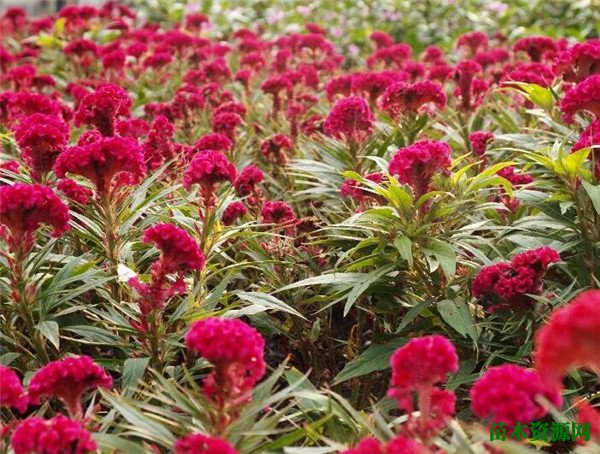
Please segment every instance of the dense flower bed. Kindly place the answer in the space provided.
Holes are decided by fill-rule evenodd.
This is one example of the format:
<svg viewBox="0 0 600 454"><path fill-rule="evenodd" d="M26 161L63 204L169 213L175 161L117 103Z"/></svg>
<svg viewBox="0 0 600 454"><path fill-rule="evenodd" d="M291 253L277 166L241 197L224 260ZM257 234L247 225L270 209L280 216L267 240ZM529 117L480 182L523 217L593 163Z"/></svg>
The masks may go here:
<svg viewBox="0 0 600 454"><path fill-rule="evenodd" d="M381 30L373 31L349 57L324 24L305 23L305 30L269 36L257 28L218 29L205 14L190 12L179 21L152 22L111 1L101 8L68 5L54 17L28 18L21 9L9 9L1 18L0 75L0 413L0 450L20 454L108 452L243 453L268 452L372 454L536 452L597 452L600 448L600 410L596 409L600 368L600 52L600 40L525 36L516 39L475 30L461 35L448 49L430 45L420 52Z"/></svg>

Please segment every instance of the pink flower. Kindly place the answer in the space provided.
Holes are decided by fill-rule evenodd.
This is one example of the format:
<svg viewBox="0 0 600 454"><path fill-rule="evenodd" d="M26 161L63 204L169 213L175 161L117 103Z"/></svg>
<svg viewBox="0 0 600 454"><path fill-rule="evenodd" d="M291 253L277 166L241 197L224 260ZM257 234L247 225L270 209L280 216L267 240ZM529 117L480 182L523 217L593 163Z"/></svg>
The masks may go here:
<svg viewBox="0 0 600 454"><path fill-rule="evenodd" d="M373 131L375 118L368 105L364 99L357 97L348 97L337 102L326 117L323 127L325 134L339 139L343 139L348 141L361 143L370 137Z"/></svg>
<svg viewBox="0 0 600 454"><path fill-rule="evenodd" d="M248 211L247 207L240 201L236 201L229 204L225 209L222 215L222 219L223 224L228 226L234 224L236 220L244 216Z"/></svg>
<svg viewBox="0 0 600 454"><path fill-rule="evenodd" d="M232 142L235 140L235 136L236 128L242 124L243 120L238 114L231 112L220 112L212 117L212 128L215 133L220 133L228 137Z"/></svg>
<svg viewBox="0 0 600 454"><path fill-rule="evenodd" d="M414 440L401 435L392 439L387 445L385 452L385 454L429 454L431 451L427 448L421 444Z"/></svg>
<svg viewBox="0 0 600 454"><path fill-rule="evenodd" d="M250 398L249 392L256 383L262 378L266 371L266 364L264 360L264 340L258 331L238 319L228 319L208 318L194 323L185 337L186 346L199 354L214 365L214 370L204 379L203 388L206 395L214 401L221 404L225 402L248 402Z"/></svg>
<svg viewBox="0 0 600 454"><path fill-rule="evenodd" d="M482 71L482 67L476 62L472 60L462 60L457 66L455 70L455 78L457 83L457 87L461 98L461 108L465 110L469 110L473 108L472 100L474 88L473 83L474 76Z"/></svg>
<svg viewBox="0 0 600 454"><path fill-rule="evenodd" d="M69 222L70 218L68 208L50 188L42 185L17 183L13 185L0 186L0 223L6 226L10 232L6 238L12 249L23 247L25 251L29 250L33 244L35 231L44 223L54 228L50 235L57 237L70 229Z"/></svg>
<svg viewBox="0 0 600 454"><path fill-rule="evenodd" d="M101 85L95 92L86 95L81 102L75 114L74 121L76 126L87 125L91 125L98 129L103 136L113 136L116 121L119 116L129 116L132 102L127 91L119 86L111 84Z"/></svg>
<svg viewBox="0 0 600 454"><path fill-rule="evenodd" d="M368 437L361 440L357 445L352 448L343 451L339 454L386 454L384 448L379 440L374 438Z"/></svg>
<svg viewBox="0 0 600 454"><path fill-rule="evenodd" d="M373 198L377 196L371 192L364 187L358 181L348 179L344 181L339 193L344 197L350 197L356 199L357 202L363 202L369 198ZM371 173L364 176L365 179L372 181L376 183L381 183L383 179L383 175L379 172L374 172L376 173Z"/></svg>
<svg viewBox="0 0 600 454"><path fill-rule="evenodd" d="M474 32L465 33L459 37L456 43L456 48L461 48L465 47L469 49L471 55L474 56L479 49L487 49L489 42L488 36L484 33L480 31L472 31Z"/></svg>
<svg viewBox="0 0 600 454"><path fill-rule="evenodd" d="M222 439L213 437L203 434L192 434L177 440L174 446L174 454L238 454L238 451L228 442Z"/></svg>
<svg viewBox="0 0 600 454"><path fill-rule="evenodd" d="M122 178L124 173L128 180L119 179L120 183L136 184L145 174L146 169L142 152L136 140L122 137L104 137L90 136L88 140L81 140L77 146L67 148L57 159L54 168L56 174L63 179L67 173L83 176L88 179L95 185L97 195L104 196L108 194L116 177Z"/></svg>
<svg viewBox="0 0 600 454"><path fill-rule="evenodd" d="M172 224L162 223L149 228L144 231L143 239L144 243L152 243L161 253L160 260L162 269L167 273L191 270L201 270L204 266L205 262L205 258L196 241L184 230Z"/></svg>
<svg viewBox="0 0 600 454"><path fill-rule="evenodd" d="M472 148L474 152L477 156L482 156L485 154L488 144L493 141L495 136L492 132L486 131L476 131L469 134L468 138Z"/></svg>
<svg viewBox="0 0 600 454"><path fill-rule="evenodd" d="M102 387L108 389L112 388L112 379L101 366L95 363L91 357L84 355L79 356L67 357L60 360L50 362L35 373L30 381L28 389L30 398L32 403L39 404L41 398L57 397L65 404L71 416L77 419L82 418L81 398L85 392Z"/></svg>
<svg viewBox="0 0 600 454"><path fill-rule="evenodd" d="M566 305L554 311L545 325L536 332L534 355L536 368L542 381L554 389L558 390L562 389L562 379L570 369L584 367L596 371L600 370L600 358L598 352L600 352L600 317L598 317L598 309L600 305L600 290L590 290L581 293Z"/></svg>
<svg viewBox="0 0 600 454"><path fill-rule="evenodd" d="M17 374L10 368L0 364L0 381L1 385L0 390L0 407L11 407L17 409L20 413L24 413L27 409L29 403L29 399L25 391Z"/></svg>
<svg viewBox="0 0 600 454"><path fill-rule="evenodd" d="M584 43L574 45L572 49L561 53L555 60L555 67L558 72L562 73L567 81L579 82L591 75L600 73L600 40L590 40Z"/></svg>
<svg viewBox="0 0 600 454"><path fill-rule="evenodd" d="M11 446L16 454L32 454L36 453L53 454L69 453L74 454L82 454L96 452L98 448L91 435L80 422L71 420L62 415L58 415L48 420L36 417L31 417L21 422L12 435L11 440Z"/></svg>
<svg viewBox="0 0 600 454"><path fill-rule="evenodd" d="M273 113L276 114L281 108L281 102L280 93L285 92L288 98L292 96L293 86L291 81L287 77L283 76L273 75L266 79L261 86L262 91L273 96Z"/></svg>
<svg viewBox="0 0 600 454"><path fill-rule="evenodd" d="M388 168L390 174L398 177L400 182L411 186L417 198L426 193L430 188L432 177L437 173L448 173L447 168L451 165L450 156L450 147L445 143L437 141L430 141L426 140L416 142L412 145L402 148L396 152L390 161Z"/></svg>
<svg viewBox="0 0 600 454"><path fill-rule="evenodd" d="M516 186L528 184L533 182L533 177L530 175L516 172L514 166L507 166L497 172L497 176L498 175L506 179Z"/></svg>
<svg viewBox="0 0 600 454"><path fill-rule="evenodd" d="M552 38L543 36L529 36L520 39L514 44L513 49L514 52L522 51L528 54L532 61L537 62L541 61L546 54L551 54L553 57L557 50L556 42Z"/></svg>
<svg viewBox="0 0 600 454"><path fill-rule="evenodd" d="M254 165L249 165L242 170L236 179L234 185L237 195L243 197L253 195L260 197L262 194L257 186L260 183L264 180L264 174L261 169Z"/></svg>
<svg viewBox="0 0 600 454"><path fill-rule="evenodd" d="M22 153L24 159L33 171L42 175L47 173L51 170L58 155L62 152L68 141L69 137L69 128L61 117L52 115L36 114L21 118L15 130L15 139L21 149Z"/></svg>
<svg viewBox="0 0 600 454"><path fill-rule="evenodd" d="M189 189L193 184L199 184L205 206L213 206L215 202L214 194L216 185L221 182L234 182L236 177L236 170L233 164L220 152L213 150L204 150L194 155L190 164L183 177L183 185L185 189Z"/></svg>
<svg viewBox="0 0 600 454"><path fill-rule="evenodd" d="M571 152L574 152L584 148L595 147L590 154L589 159L593 161L594 173L596 179L600 180L600 118L590 123L581 134L577 142L572 146Z"/></svg>
<svg viewBox="0 0 600 454"><path fill-rule="evenodd" d="M233 143L231 139L227 136L223 134L217 133L210 133L203 136L194 143L194 147L196 151L213 150L219 151L225 153L231 151L233 147Z"/></svg>
<svg viewBox="0 0 600 454"><path fill-rule="evenodd" d="M150 170L156 169L174 157L175 153L175 148L173 142L173 138L175 133L175 129L172 123L164 116L158 114L154 119L146 140L142 145L142 149L146 164Z"/></svg>
<svg viewBox="0 0 600 454"><path fill-rule="evenodd" d="M391 46L395 44L395 42L392 36L385 32L380 30L377 30L372 32L368 38L376 44L377 48L382 48Z"/></svg>
<svg viewBox="0 0 600 454"><path fill-rule="evenodd" d="M61 192L68 198L73 201L82 204L88 204L93 194L93 191L71 179L61 179L57 185L57 189Z"/></svg>
<svg viewBox="0 0 600 454"><path fill-rule="evenodd" d="M7 107L9 120L13 122L18 120L23 117L29 116L37 113L56 117L62 115L62 109L60 104L54 100L41 94L27 92L13 93L4 91L3 95L8 97Z"/></svg>
<svg viewBox="0 0 600 454"><path fill-rule="evenodd" d="M427 80L426 81L410 84L403 82L394 83L386 88L380 101L381 108L395 118L410 113L418 113L422 106L430 103L434 103L438 109L443 109L447 103L447 99L442 87L438 84Z"/></svg>
<svg viewBox="0 0 600 454"><path fill-rule="evenodd" d="M520 366L509 364L489 368L470 390L471 407L476 417L483 419L489 424L493 422L501 422L508 426L513 426L518 422L525 424L546 416L546 410L536 402L536 396L543 396L556 406L560 406L562 399L559 392L551 392L543 385L539 375L534 370L530 370Z"/></svg>
<svg viewBox="0 0 600 454"><path fill-rule="evenodd" d="M600 74L596 74L588 77L566 92L560 104L560 108L566 123L573 123L575 114L583 110L588 111L600 119Z"/></svg>
<svg viewBox="0 0 600 454"><path fill-rule="evenodd" d="M297 219L292 208L292 207L285 202L281 201L268 201L262 206L261 213L262 222L265 223L284 224L293 222Z"/></svg>
<svg viewBox="0 0 600 454"><path fill-rule="evenodd" d="M292 140L284 134L280 133L276 133L262 142L260 148L263 155L266 159L274 161L282 165L288 163L290 159L287 152L291 151L293 144Z"/></svg>

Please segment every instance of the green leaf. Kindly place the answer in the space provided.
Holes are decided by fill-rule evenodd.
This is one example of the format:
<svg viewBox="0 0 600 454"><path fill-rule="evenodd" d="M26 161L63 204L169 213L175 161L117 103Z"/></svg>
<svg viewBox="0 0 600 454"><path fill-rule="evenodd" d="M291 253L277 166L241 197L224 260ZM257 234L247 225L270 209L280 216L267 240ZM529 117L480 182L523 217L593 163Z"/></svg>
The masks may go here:
<svg viewBox="0 0 600 454"><path fill-rule="evenodd" d="M102 452L114 452L114 451L132 454L144 454L148 452L140 445L131 441L126 440L115 435L102 433L96 433L92 436L97 442Z"/></svg>
<svg viewBox="0 0 600 454"><path fill-rule="evenodd" d="M59 326L57 322L48 320L46 321L40 322L37 326L38 331L57 349L59 349L60 343Z"/></svg>
<svg viewBox="0 0 600 454"><path fill-rule="evenodd" d="M249 302L261 309L258 312L270 310L276 310L286 312L292 314L301 318L306 319L302 314L274 296L260 292L238 292L237 296L241 299ZM236 311L229 311L228 314L230 314Z"/></svg>
<svg viewBox="0 0 600 454"><path fill-rule="evenodd" d="M583 180L581 182L583 187L587 193L591 200L595 210L597 214L600 214L600 185L593 185Z"/></svg>
<svg viewBox="0 0 600 454"><path fill-rule="evenodd" d="M400 338L385 344L372 344L359 356L355 359L349 362L339 374L334 378L334 384L338 384L353 378L359 377L368 374L372 372L386 369L390 367L389 361L391 356L397 348L401 347L407 340Z"/></svg>
<svg viewBox="0 0 600 454"><path fill-rule="evenodd" d="M408 262L409 266L413 266L412 242L407 236L401 235L394 240L394 245L398 251L401 257Z"/></svg>
<svg viewBox="0 0 600 454"><path fill-rule="evenodd" d="M431 301L424 301L413 307L406 313L407 314L403 317L401 322L396 330L396 334L400 332L410 323L424 311L429 305Z"/></svg>
<svg viewBox="0 0 600 454"><path fill-rule="evenodd" d="M396 266L394 263L381 268L376 269L364 275L363 279L355 286L352 289L348 294L346 303L344 307L344 316L346 316L359 297L374 283L380 279L383 276L393 270Z"/></svg>
<svg viewBox="0 0 600 454"><path fill-rule="evenodd" d="M477 341L478 335L476 327L468 307L463 301L443 300L437 304L438 311L445 322L464 337L469 336L475 342Z"/></svg>
<svg viewBox="0 0 600 454"><path fill-rule="evenodd" d="M126 359L123 365L122 384L123 389L130 392L137 388L139 382L142 378L148 365L150 358L130 358Z"/></svg>
<svg viewBox="0 0 600 454"><path fill-rule="evenodd" d="M437 260L440 264L445 275L449 278L451 278L455 275L457 258L454 250L449 244L437 239L433 238L430 242L428 250Z"/></svg>

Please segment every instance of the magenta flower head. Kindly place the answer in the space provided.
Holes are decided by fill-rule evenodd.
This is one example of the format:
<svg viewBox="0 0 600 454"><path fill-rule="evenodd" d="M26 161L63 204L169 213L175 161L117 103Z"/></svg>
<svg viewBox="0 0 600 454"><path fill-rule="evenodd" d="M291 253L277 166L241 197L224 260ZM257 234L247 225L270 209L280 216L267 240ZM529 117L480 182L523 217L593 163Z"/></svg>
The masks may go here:
<svg viewBox="0 0 600 454"><path fill-rule="evenodd" d="M233 142L235 141L236 128L242 124L243 120L241 116L233 112L219 112L214 115L212 119L212 128L215 133L220 133L226 136Z"/></svg>
<svg viewBox="0 0 600 454"><path fill-rule="evenodd" d="M362 98L354 96L342 99L335 104L325 119L323 127L325 134L332 137L356 143L362 143L370 137L373 131L375 118L366 101Z"/></svg>
<svg viewBox="0 0 600 454"><path fill-rule="evenodd" d="M343 451L339 454L386 454L386 450L380 441L372 437L368 437L363 439L357 444L353 447Z"/></svg>
<svg viewBox="0 0 600 454"><path fill-rule="evenodd" d="M68 141L69 137L69 129L67 125L60 116L54 115L34 114L21 119L14 131L15 135L15 139L22 152L22 156L34 173L44 175L51 170L58 155L62 152Z"/></svg>
<svg viewBox="0 0 600 454"><path fill-rule="evenodd" d="M48 420L36 417L31 417L21 422L13 433L11 439L11 446L16 454L49 453L62 453L83 454L97 452L97 445L90 433L86 430L81 422L71 420L62 415L58 415Z"/></svg>
<svg viewBox="0 0 600 454"><path fill-rule="evenodd" d="M13 407L21 413L26 412L29 402L29 398L24 390L20 379L14 370L4 365L0 365L0 407Z"/></svg>
<svg viewBox="0 0 600 454"><path fill-rule="evenodd" d="M214 150L204 150L194 155L190 164L183 177L183 188L188 189L194 184L199 184L204 204L207 207L214 206L215 202L215 198L214 194L216 185L219 183L228 181L234 183L237 173L235 167L221 152Z"/></svg>
<svg viewBox="0 0 600 454"><path fill-rule="evenodd" d="M557 46L555 42L551 37L541 36L530 36L519 39L513 46L513 51L517 52L521 51L526 53L532 61L537 62L541 61L546 54L554 55L557 50Z"/></svg>
<svg viewBox="0 0 600 454"><path fill-rule="evenodd" d="M492 132L486 131L476 131L469 134L468 138L472 148L475 154L480 157L484 155L487 149L488 144L493 141L495 136Z"/></svg>
<svg viewBox="0 0 600 454"><path fill-rule="evenodd" d="M268 201L263 206L261 210L261 218L263 223L285 224L292 223L297 220L292 207L284 201Z"/></svg>
<svg viewBox="0 0 600 454"><path fill-rule="evenodd" d="M234 201L227 206L223 212L221 220L223 224L228 226L234 224L236 220L242 217L248 213L248 209L242 202L238 201Z"/></svg>
<svg viewBox="0 0 600 454"><path fill-rule="evenodd" d="M144 243L151 243L161 252L160 261L162 270L166 273L170 273L189 270L201 270L204 266L205 262L205 258L196 241L184 230L172 224L165 223L154 226L145 230L143 237Z"/></svg>
<svg viewBox="0 0 600 454"><path fill-rule="evenodd" d="M51 235L57 238L70 228L69 223L70 217L68 208L64 203L51 189L46 186L35 184L26 184L18 183L13 185L0 186L0 223L9 229L4 235L11 249L22 247L24 251L28 251L33 244L35 232L42 223L53 227Z"/></svg>
<svg viewBox="0 0 600 454"><path fill-rule="evenodd" d="M290 160L289 153L292 149L293 145L292 139L283 133L277 133L272 136L265 139L261 144L261 152L265 159L276 162L281 165L287 164Z"/></svg>
<svg viewBox="0 0 600 454"><path fill-rule="evenodd" d="M488 423L501 422L508 426L514 426L518 421L522 424L527 424L532 421L540 419L546 415L546 410L537 403L536 396L543 396L556 406L560 406L562 399L558 391L551 392L543 385L537 372L517 365L505 364L500 366L492 367L474 384L470 391L471 405L474 415Z"/></svg>
<svg viewBox="0 0 600 454"><path fill-rule="evenodd" d="M154 120L149 131L147 139L142 145L142 149L147 167L152 170L156 169L174 157L175 153L175 147L173 142L173 138L175 133L175 128L171 122L163 115L157 115Z"/></svg>
<svg viewBox="0 0 600 454"><path fill-rule="evenodd" d="M242 169L235 181L234 184L235 189L238 196L243 197L248 196L252 194L256 194L258 190L257 185L264 180L264 174L260 168L254 165L249 165Z"/></svg>
<svg viewBox="0 0 600 454"><path fill-rule="evenodd" d="M146 166L141 148L134 138L116 137L90 137L89 141L80 142L77 146L67 148L58 158L54 167L55 172L59 177L64 178L69 173L82 176L90 180L96 186L96 193L100 198L108 195L117 178L119 178L119 183L132 185L140 181L146 173Z"/></svg>
<svg viewBox="0 0 600 454"><path fill-rule="evenodd" d="M455 71L455 76L458 92L461 99L461 103L460 107L465 110L470 110L473 106L472 100L474 93L473 80L476 74L482 72L482 68L480 64L473 60L462 60L457 64Z"/></svg>
<svg viewBox="0 0 600 454"><path fill-rule="evenodd" d="M112 379L101 366L95 363L91 357L84 355L79 356L67 357L60 360L50 362L35 373L31 379L28 390L31 402L37 404L44 398L59 398L66 406L72 418L78 419L82 417L81 398L85 392L102 387L110 390L113 383Z"/></svg>
<svg viewBox="0 0 600 454"><path fill-rule="evenodd" d="M581 111L587 111L593 114L596 118L600 119L600 74L596 74L588 77L566 92L563 99L560 104L560 108L566 123L573 123L575 114Z"/></svg>
<svg viewBox="0 0 600 454"><path fill-rule="evenodd" d="M398 150L389 162L388 172L398 178L400 182L411 186L414 192L416 198L426 193L430 188L431 181L434 175L438 173L448 173L448 168L451 164L450 155L450 148L445 142L424 140Z"/></svg>
<svg viewBox="0 0 600 454"><path fill-rule="evenodd" d="M174 446L174 454L238 454L238 452L228 441L218 438L203 434L192 434L177 440Z"/></svg>
<svg viewBox="0 0 600 454"><path fill-rule="evenodd" d="M262 378L266 371L266 364L264 360L264 340L258 331L240 320L232 319L208 318L194 323L186 335L185 340L186 346L214 364L214 370L204 379L203 386L204 391L208 398L220 404L227 402L238 404L244 403L250 400L249 392L258 381Z"/></svg>
<svg viewBox="0 0 600 454"><path fill-rule="evenodd" d="M215 150L224 153L231 151L233 147L233 143L231 139L227 136L223 134L217 133L210 133L203 136L194 143L194 150L197 152L208 150Z"/></svg>
<svg viewBox="0 0 600 454"><path fill-rule="evenodd" d="M430 103L434 103L438 109L443 109L447 103L447 98L443 90L442 86L434 82L427 80L421 82L417 82L413 84L409 84L405 82L399 82L388 86L384 92L380 102L381 108L395 118L411 113L418 113L423 106Z"/></svg>
<svg viewBox="0 0 600 454"><path fill-rule="evenodd" d="M74 121L76 126L87 125L94 126L104 136L113 136L116 121L119 116L129 116L132 102L126 90L114 84L107 84L99 87L95 92L91 93L84 97L75 113Z"/></svg>

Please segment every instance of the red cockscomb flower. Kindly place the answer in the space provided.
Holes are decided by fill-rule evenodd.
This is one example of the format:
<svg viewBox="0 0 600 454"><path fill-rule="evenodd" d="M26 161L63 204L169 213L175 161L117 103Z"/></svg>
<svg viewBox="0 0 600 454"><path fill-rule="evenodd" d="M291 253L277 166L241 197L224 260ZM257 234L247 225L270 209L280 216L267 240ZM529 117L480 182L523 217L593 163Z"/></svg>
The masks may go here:
<svg viewBox="0 0 600 454"><path fill-rule="evenodd" d="M557 49L556 43L552 38L544 36L529 36L520 39L514 44L513 49L514 52L522 51L528 54L532 61L537 62L541 61L546 54L552 54L552 56L556 53Z"/></svg>
<svg viewBox="0 0 600 454"><path fill-rule="evenodd" d="M194 148L197 152L207 150L214 150L226 153L232 150L233 146L232 140L227 136L223 134L217 133L210 133L203 136L194 143Z"/></svg>
<svg viewBox="0 0 600 454"><path fill-rule="evenodd" d="M244 403L250 400L249 390L262 378L266 371L266 364L264 360L264 340L258 331L238 319L229 319L207 318L193 324L185 337L186 346L199 354L213 364L215 368L204 380L203 387L205 394L216 402Z"/></svg>
<svg viewBox="0 0 600 454"><path fill-rule="evenodd" d="M395 44L395 42L392 36L385 32L380 30L375 30L370 34L369 39L375 43L378 48L382 48L391 46Z"/></svg>
<svg viewBox="0 0 600 454"><path fill-rule="evenodd" d="M497 172L497 176L498 175L506 179L511 182L514 186L518 186L528 184L533 182L533 177L530 175L522 173L517 173L513 166L507 166Z"/></svg>
<svg viewBox="0 0 600 454"><path fill-rule="evenodd" d="M43 176L51 170L57 157L63 150L68 141L69 135L69 129L65 122L58 116L39 114L34 114L22 118L15 129L15 139L21 149L23 157L32 170L32 171Z"/></svg>
<svg viewBox="0 0 600 454"><path fill-rule="evenodd" d="M296 217L292 207L285 202L281 201L268 201L262 206L261 213L262 222L264 223L285 224L295 222Z"/></svg>
<svg viewBox="0 0 600 454"><path fill-rule="evenodd" d="M425 81L412 84L401 82L392 84L386 88L380 101L381 109L387 112L395 118L410 113L418 113L421 107L429 103L434 103L439 109L443 109L446 105L447 99L442 87L437 83L429 81Z"/></svg>
<svg viewBox="0 0 600 454"><path fill-rule="evenodd" d="M362 143L372 135L375 118L366 101L359 97L349 97L338 101L333 107L325 119L323 127L325 134L339 139L343 139L348 141Z"/></svg>
<svg viewBox="0 0 600 454"><path fill-rule="evenodd" d="M424 194L429 190L432 177L437 173L448 173L447 168L451 165L450 156L450 147L445 143L437 141L430 141L426 140L416 142L412 145L402 148L396 152L390 161L388 168L390 174L398 177L399 181L412 187L417 198Z"/></svg>
<svg viewBox="0 0 600 454"><path fill-rule="evenodd" d="M560 108L564 118L567 123L573 123L575 114L583 110L588 111L600 119L600 74L596 74L588 77L574 87L567 91L560 104Z"/></svg>
<svg viewBox="0 0 600 454"><path fill-rule="evenodd" d="M493 141L495 136L492 132L486 131L476 131L469 134L468 138L471 146L474 152L478 156L483 156L487 149L488 144Z"/></svg>
<svg viewBox="0 0 600 454"><path fill-rule="evenodd" d="M248 210L246 206L240 201L236 201L231 203L227 206L223 212L221 220L223 224L228 226L234 224L236 220L242 217L247 214Z"/></svg>
<svg viewBox="0 0 600 454"><path fill-rule="evenodd" d="M115 178L125 174L127 180L119 181L122 183L135 184L146 174L146 167L141 149L136 140L128 138L116 137L91 137L89 142L68 148L58 156L54 168L55 172L60 178L64 178L67 173L83 176L91 181L96 188L97 195L101 197L108 195L111 189L111 185L115 182Z"/></svg>
<svg viewBox="0 0 600 454"><path fill-rule="evenodd" d="M474 56L478 50L487 48L489 43L488 36L484 33L480 31L472 31L474 32L465 33L459 37L456 43L456 48L468 48L471 56Z"/></svg>
<svg viewBox="0 0 600 454"><path fill-rule="evenodd" d="M13 407L21 413L26 412L29 402L29 398L24 390L20 379L14 370L4 365L0 365L0 407Z"/></svg>
<svg viewBox="0 0 600 454"><path fill-rule="evenodd" d="M213 206L215 202L214 194L216 184L227 181L234 183L237 173L235 167L221 152L213 150L204 150L194 155L190 164L183 177L183 185L185 189L189 189L193 184L199 184L201 188L201 193L205 207Z"/></svg>
<svg viewBox="0 0 600 454"><path fill-rule="evenodd" d="M238 114L231 112L220 112L212 117L212 128L215 133L221 133L228 137L233 143L235 140L235 136L236 128L242 124L243 120Z"/></svg>
<svg viewBox="0 0 600 454"><path fill-rule="evenodd" d="M254 165L249 165L240 172L234 183L234 185L237 195L241 197L245 197L253 194L259 196L263 194L257 194L258 188L256 186L264 180L264 174L261 169Z"/></svg>
<svg viewBox="0 0 600 454"><path fill-rule="evenodd" d="M291 81L287 77L283 76L274 75L265 80L261 86L262 91L273 96L273 113L275 114L281 110L281 102L280 93L285 92L288 98L291 96L293 90L293 86Z"/></svg>
<svg viewBox="0 0 600 454"><path fill-rule="evenodd" d="M93 191L71 179L61 179L57 185L57 189L65 195L69 199L73 201L81 204L85 204L89 203L90 199L93 195Z"/></svg>
<svg viewBox="0 0 600 454"><path fill-rule="evenodd" d="M537 403L536 396L543 396L556 406L561 404L562 398L559 392L550 392L543 384L537 372L517 365L505 364L503 365L489 368L480 379L476 381L470 391L471 407L476 417L484 420L489 424L493 422L501 422L508 426L513 426L518 422L525 424L543 417L547 414L545 409Z"/></svg>
<svg viewBox="0 0 600 454"><path fill-rule="evenodd" d="M593 149L588 158L593 161L593 169L595 177L600 180L600 118L590 123L581 134L577 142L572 146L571 152L574 152L584 148L593 147Z"/></svg>
<svg viewBox="0 0 600 454"><path fill-rule="evenodd" d="M203 434L192 434L179 439L175 442L174 449L174 454L238 454L238 451L228 442L222 439L213 437Z"/></svg>
<svg viewBox="0 0 600 454"><path fill-rule="evenodd" d="M473 106L472 100L473 94L473 82L474 76L482 71L482 67L476 62L472 60L462 60L457 66L455 70L455 76L457 87L461 100L460 107L465 110L470 110Z"/></svg>
<svg viewBox="0 0 600 454"><path fill-rule="evenodd" d="M6 226L10 232L6 235L6 239L11 249L22 247L24 251L28 251L32 246L34 239L34 234L41 224L47 224L53 228L51 235L57 237L70 229L69 222L70 218L68 208L56 194L49 188L43 185L18 183L13 185L0 186L0 223Z"/></svg>
<svg viewBox="0 0 600 454"><path fill-rule="evenodd" d="M287 164L290 159L288 153L293 147L293 142L289 137L281 133L277 133L261 142L260 150L265 159L276 162L281 165Z"/></svg>
<svg viewBox="0 0 600 454"><path fill-rule="evenodd" d="M102 387L108 389L112 388L112 379L101 366L95 363L91 357L85 355L81 355L51 362L37 371L30 380L28 391L32 403L38 404L42 398L59 398L66 406L71 416L78 419L82 417L81 398L85 392Z"/></svg>
<svg viewBox="0 0 600 454"><path fill-rule="evenodd" d="M563 307L554 311L545 325L540 328L536 334L534 355L536 368L543 382L557 390L562 389L562 379L570 369L584 367L600 373L600 317L598 317L598 309L600 305L600 290L590 290L580 294L569 303Z"/></svg>
<svg viewBox="0 0 600 454"><path fill-rule="evenodd" d="M119 86L111 84L101 85L95 92L86 95L81 102L75 114L74 121L76 126L87 125L91 125L98 129L103 136L113 136L116 119L120 116L129 116L132 102L127 91Z"/></svg>
<svg viewBox="0 0 600 454"><path fill-rule="evenodd" d="M58 415L48 420L36 417L31 417L21 422L17 427L11 437L11 446L16 454L31 454L35 453L54 454L68 453L73 454L83 454L96 452L98 448L90 433L86 430L81 422L71 420L62 415Z"/></svg>
<svg viewBox="0 0 600 454"><path fill-rule="evenodd" d="M369 191L359 182L355 180L348 179L344 181L339 193L344 197L350 197L354 199L359 203L363 202L372 196L372 198L377 197L375 194ZM375 172L373 173L367 174L363 177L366 179L372 181L376 183L381 183L383 179L383 174L379 172Z"/></svg>
<svg viewBox="0 0 600 454"><path fill-rule="evenodd" d="M162 269L167 273L189 270L200 270L204 267L205 259L196 241L184 230L172 224L166 223L162 223L149 228L144 231L143 242L153 244L160 252L160 260Z"/></svg>
<svg viewBox="0 0 600 454"><path fill-rule="evenodd" d="M175 153L175 149L173 139L175 133L175 129L172 123L164 116L158 114L154 119L147 138L142 145L142 150L144 154L144 158L148 169L152 170L157 168L174 157Z"/></svg>
<svg viewBox="0 0 600 454"><path fill-rule="evenodd" d="M356 445L352 448L344 450L339 454L386 454L386 452L380 441L374 438L368 437L363 439Z"/></svg>

